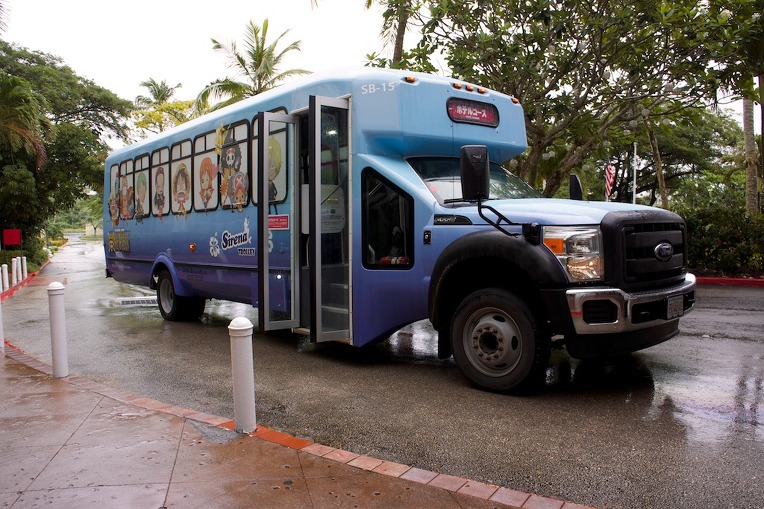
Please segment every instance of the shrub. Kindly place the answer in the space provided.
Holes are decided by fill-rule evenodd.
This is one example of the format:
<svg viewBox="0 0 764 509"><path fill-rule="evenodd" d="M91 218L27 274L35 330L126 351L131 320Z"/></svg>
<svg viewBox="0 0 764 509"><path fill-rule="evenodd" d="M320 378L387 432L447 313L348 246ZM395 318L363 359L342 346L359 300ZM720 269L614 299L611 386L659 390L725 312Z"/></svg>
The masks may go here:
<svg viewBox="0 0 764 509"><path fill-rule="evenodd" d="M710 204L709 206L682 213L688 227L688 258L690 267L698 274L743 277L764 277L764 216L760 215L753 217L747 216L742 208L732 208Z"/></svg>

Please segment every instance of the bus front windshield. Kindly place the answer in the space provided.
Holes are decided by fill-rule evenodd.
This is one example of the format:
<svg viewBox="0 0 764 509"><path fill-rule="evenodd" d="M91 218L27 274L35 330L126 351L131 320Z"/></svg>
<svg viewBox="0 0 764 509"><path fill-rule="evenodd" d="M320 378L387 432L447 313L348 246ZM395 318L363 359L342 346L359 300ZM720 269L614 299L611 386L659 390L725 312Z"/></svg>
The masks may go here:
<svg viewBox="0 0 764 509"><path fill-rule="evenodd" d="M419 157L406 160L422 179L440 204L449 204L463 201L461 184L460 163L459 158L433 157ZM490 169L489 199L507 199L538 198L542 195L525 182L499 165L491 162Z"/></svg>

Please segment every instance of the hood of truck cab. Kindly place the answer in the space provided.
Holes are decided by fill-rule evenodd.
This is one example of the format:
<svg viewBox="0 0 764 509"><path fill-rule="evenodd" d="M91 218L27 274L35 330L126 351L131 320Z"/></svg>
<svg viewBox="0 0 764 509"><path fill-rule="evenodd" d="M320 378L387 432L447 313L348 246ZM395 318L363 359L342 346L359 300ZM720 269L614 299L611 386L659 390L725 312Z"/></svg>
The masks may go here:
<svg viewBox="0 0 764 509"><path fill-rule="evenodd" d="M544 198L532 199L495 200L486 200L483 205L492 207L512 221L519 223L537 223L541 225L576 225L599 224L607 213L615 211L651 211L660 210L653 207L615 202L592 202ZM490 211L485 211L490 219Z"/></svg>

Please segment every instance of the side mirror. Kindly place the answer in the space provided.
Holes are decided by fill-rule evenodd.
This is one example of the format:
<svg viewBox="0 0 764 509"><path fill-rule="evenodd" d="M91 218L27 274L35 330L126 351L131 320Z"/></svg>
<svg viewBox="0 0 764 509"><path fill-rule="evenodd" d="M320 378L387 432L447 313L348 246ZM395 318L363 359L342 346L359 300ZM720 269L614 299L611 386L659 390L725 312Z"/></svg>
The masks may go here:
<svg viewBox="0 0 764 509"><path fill-rule="evenodd" d="M571 200L583 200L583 193L581 181L577 174L570 174L570 178L569 191Z"/></svg>
<svg viewBox="0 0 764 509"><path fill-rule="evenodd" d="M489 160L487 147L482 145L466 145L461 147L460 158L462 197L468 201L478 201L489 198Z"/></svg>

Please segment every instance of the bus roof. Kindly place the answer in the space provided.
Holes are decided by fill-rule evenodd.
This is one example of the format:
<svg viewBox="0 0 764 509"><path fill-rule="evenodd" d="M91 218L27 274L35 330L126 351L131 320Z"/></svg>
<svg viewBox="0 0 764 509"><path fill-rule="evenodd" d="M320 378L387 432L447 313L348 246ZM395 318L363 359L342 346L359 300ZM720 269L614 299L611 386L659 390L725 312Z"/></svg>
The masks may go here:
<svg viewBox="0 0 764 509"><path fill-rule="evenodd" d="M135 157L215 129L245 119L249 121L259 112L283 110L291 114L306 109L311 95L331 97L353 97L353 152L370 152L387 155L455 155L463 144L483 144L488 146L491 160L503 162L522 153L526 147L525 121L521 106L509 96L452 78L408 71L364 67L339 69L304 76L242 101L192 120L154 136L115 151L109 158ZM476 115L453 119L450 112L460 109L468 112L477 105L477 112L496 117L485 123Z"/></svg>

